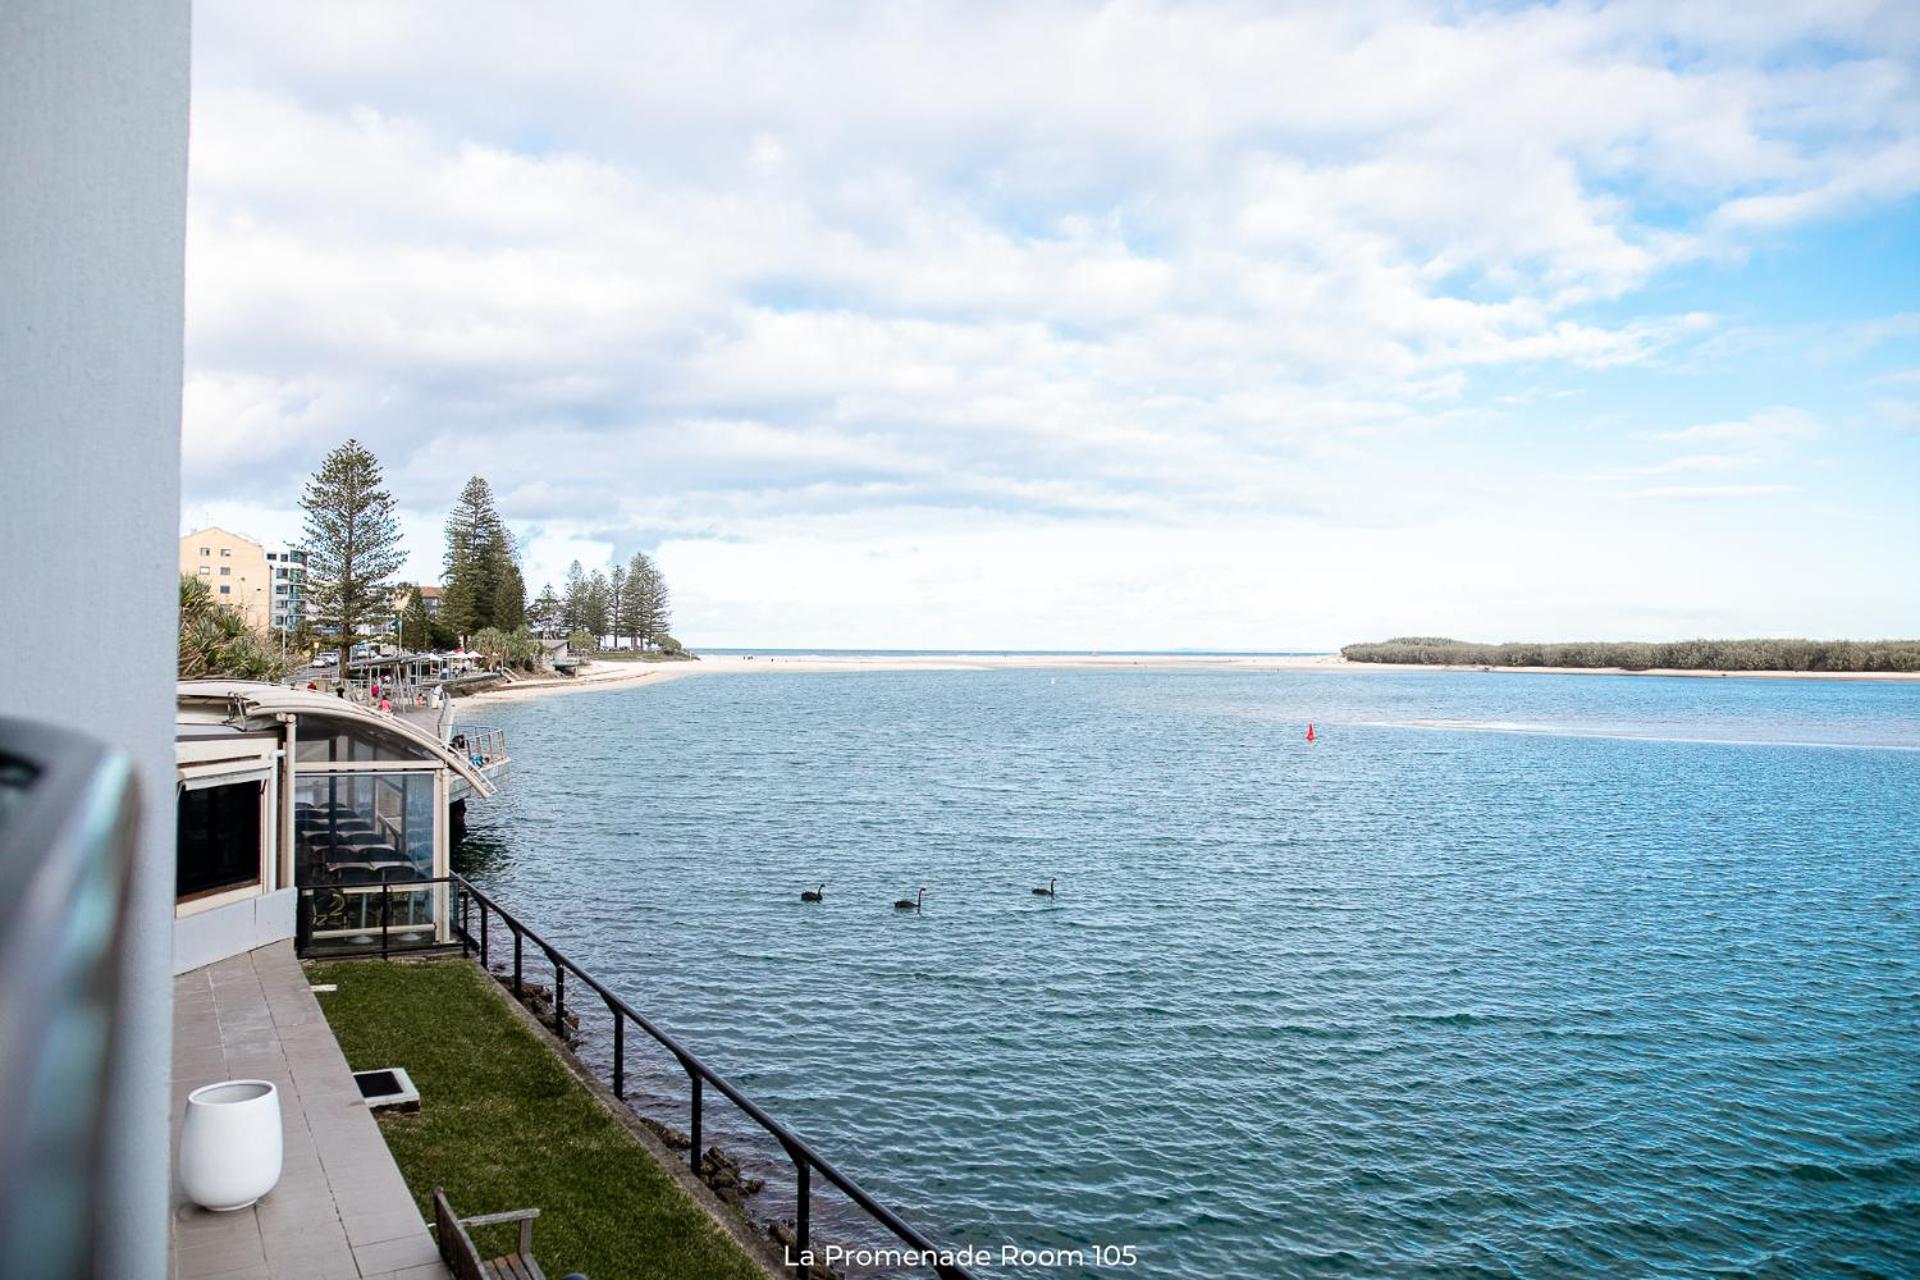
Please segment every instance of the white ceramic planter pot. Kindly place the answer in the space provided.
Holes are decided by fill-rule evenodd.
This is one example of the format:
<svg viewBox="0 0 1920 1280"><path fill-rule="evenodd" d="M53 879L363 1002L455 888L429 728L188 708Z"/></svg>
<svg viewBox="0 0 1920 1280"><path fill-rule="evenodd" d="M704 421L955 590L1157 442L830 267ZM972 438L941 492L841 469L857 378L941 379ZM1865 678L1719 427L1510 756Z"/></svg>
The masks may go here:
<svg viewBox="0 0 1920 1280"><path fill-rule="evenodd" d="M203 1086L189 1094L180 1145L180 1173L183 1189L194 1202L215 1212L247 1208L273 1188L282 1173L283 1141L280 1101L274 1083L262 1080L234 1080Z"/></svg>

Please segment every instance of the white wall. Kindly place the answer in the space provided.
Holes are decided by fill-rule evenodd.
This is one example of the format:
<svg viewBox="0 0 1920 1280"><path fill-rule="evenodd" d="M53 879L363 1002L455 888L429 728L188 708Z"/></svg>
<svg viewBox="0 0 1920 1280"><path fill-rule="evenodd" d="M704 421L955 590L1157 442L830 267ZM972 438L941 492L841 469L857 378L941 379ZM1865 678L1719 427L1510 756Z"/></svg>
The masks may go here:
<svg viewBox="0 0 1920 1280"><path fill-rule="evenodd" d="M104 1274L133 1280L164 1275L167 1255L173 807L173 730L184 225L190 42L187 0L5 0L0 5L0 712L50 720L113 742L134 758L146 793L130 962L128 1040L114 1094L116 1230L104 1243Z"/></svg>
<svg viewBox="0 0 1920 1280"><path fill-rule="evenodd" d="M289 888L255 895L211 909L178 917L173 923L171 972L178 975L275 942L294 938L296 930L296 890Z"/></svg>

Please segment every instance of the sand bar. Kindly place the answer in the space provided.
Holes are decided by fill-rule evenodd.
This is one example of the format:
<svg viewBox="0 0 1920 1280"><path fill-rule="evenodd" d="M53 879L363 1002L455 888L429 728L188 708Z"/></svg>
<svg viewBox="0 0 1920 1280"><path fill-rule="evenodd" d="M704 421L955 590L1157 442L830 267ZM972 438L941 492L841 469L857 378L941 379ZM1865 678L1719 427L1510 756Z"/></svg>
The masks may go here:
<svg viewBox="0 0 1920 1280"><path fill-rule="evenodd" d="M1265 671L1362 672L1452 671L1480 672L1492 675L1548 675L1559 674L1698 678L1920 681L1920 673L1832 673L1828 672L1669 670L1630 671L1620 668L1514 667L1350 662L1335 654L1244 656L1178 654L1074 655L797 655L712 655L696 661L660 662L622 660L589 661L578 676L529 678L471 695L471 700L514 701L544 696L656 684L695 676L880 671L983 671L1017 669L1076 671L1146 670L1260 672Z"/></svg>

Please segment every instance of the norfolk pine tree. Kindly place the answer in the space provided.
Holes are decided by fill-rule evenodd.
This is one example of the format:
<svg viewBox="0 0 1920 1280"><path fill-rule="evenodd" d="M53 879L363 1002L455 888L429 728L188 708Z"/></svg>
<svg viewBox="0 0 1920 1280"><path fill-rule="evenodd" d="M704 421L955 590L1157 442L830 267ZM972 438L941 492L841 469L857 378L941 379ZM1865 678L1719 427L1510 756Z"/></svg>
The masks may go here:
<svg viewBox="0 0 1920 1280"><path fill-rule="evenodd" d="M570 565L565 582L562 615L563 629L570 635L575 632L588 630L589 607L588 594L588 582L580 561L576 559Z"/></svg>
<svg viewBox="0 0 1920 1280"><path fill-rule="evenodd" d="M511 551L512 538L503 525L501 545L508 549L497 576L493 601L493 625L508 632L516 631L526 624L527 617L524 579Z"/></svg>
<svg viewBox="0 0 1920 1280"><path fill-rule="evenodd" d="M409 587L407 599L401 618L401 631L400 640L402 649L418 652L433 648L432 623L421 588L416 584Z"/></svg>
<svg viewBox="0 0 1920 1280"><path fill-rule="evenodd" d="M513 535L499 514L488 483L483 477L475 476L468 481L446 522L446 547L443 557L443 620L458 634L471 635L490 627L511 633L526 622L526 594Z"/></svg>
<svg viewBox="0 0 1920 1280"><path fill-rule="evenodd" d="M498 561L494 546L499 520L487 481L476 475L466 483L445 524L446 547L443 556L443 577L442 618L457 634L470 635L493 623L493 611L498 588L497 575Z"/></svg>
<svg viewBox="0 0 1920 1280"><path fill-rule="evenodd" d="M587 578L585 627L594 635L597 644L601 637L609 635L611 630L611 608L610 589L606 573L597 569Z"/></svg>
<svg viewBox="0 0 1920 1280"><path fill-rule="evenodd" d="M665 634L670 623L670 606L666 584L656 565L643 553L636 553L628 567L626 613L627 623L644 644L651 644L660 636Z"/></svg>
<svg viewBox="0 0 1920 1280"><path fill-rule="evenodd" d="M309 552L309 607L318 622L338 628L341 676L345 677L359 626L391 615L392 579L404 562L393 497L384 487L378 459L352 438L328 454L319 471L310 478L301 499L304 517L304 540Z"/></svg>
<svg viewBox="0 0 1920 1280"><path fill-rule="evenodd" d="M620 649L619 640L623 634L633 634L623 624L622 603L629 571L616 561L612 564L608 577L609 624L615 650Z"/></svg>
<svg viewBox="0 0 1920 1280"><path fill-rule="evenodd" d="M547 637L563 629L563 604L549 583L544 585L541 593L527 609L527 622L537 634Z"/></svg>
<svg viewBox="0 0 1920 1280"><path fill-rule="evenodd" d="M642 602L642 590L647 561L644 553L636 552L622 573L621 589L615 598L616 629L635 638L635 644L644 645L645 639L644 612Z"/></svg>

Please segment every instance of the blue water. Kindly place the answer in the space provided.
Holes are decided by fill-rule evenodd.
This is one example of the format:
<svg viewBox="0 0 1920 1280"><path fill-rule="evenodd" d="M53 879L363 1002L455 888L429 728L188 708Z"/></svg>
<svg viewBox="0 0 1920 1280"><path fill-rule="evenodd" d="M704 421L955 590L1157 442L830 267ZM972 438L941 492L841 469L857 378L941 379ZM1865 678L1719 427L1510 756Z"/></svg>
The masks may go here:
<svg viewBox="0 0 1920 1280"><path fill-rule="evenodd" d="M743 674L475 709L508 730L515 772L503 795L474 809L467 864L475 875L935 1239L998 1248L1137 1246L1137 1267L992 1267L993 1276L1920 1275L1920 686L1458 673L984 672ZM792 1212L784 1163L710 1103L720 1139L770 1176L762 1213ZM634 1050L643 1110L685 1127L683 1076ZM816 1229L847 1242L875 1237L824 1197ZM918 916L890 906L923 884L931 891ZM797 901L818 880L831 882L822 906ZM587 1056L606 1056L592 1017ZM1056 876L1057 900L1028 892Z"/></svg>

